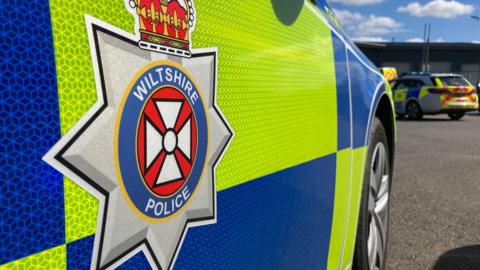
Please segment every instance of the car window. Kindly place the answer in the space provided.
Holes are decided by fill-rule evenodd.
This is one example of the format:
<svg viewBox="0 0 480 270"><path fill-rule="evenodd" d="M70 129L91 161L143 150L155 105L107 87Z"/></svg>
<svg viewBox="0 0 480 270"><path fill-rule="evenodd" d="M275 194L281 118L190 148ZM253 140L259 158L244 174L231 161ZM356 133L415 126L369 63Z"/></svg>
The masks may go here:
<svg viewBox="0 0 480 270"><path fill-rule="evenodd" d="M397 80L393 86L392 88L393 90L405 88L409 88L410 80Z"/></svg>
<svg viewBox="0 0 480 270"><path fill-rule="evenodd" d="M394 90L397 88L399 82L400 81L396 80L392 82L391 83L391 89Z"/></svg>
<svg viewBox="0 0 480 270"><path fill-rule="evenodd" d="M417 80L412 80L410 84L410 88L419 88L424 86L425 85L423 81Z"/></svg>
<svg viewBox="0 0 480 270"><path fill-rule="evenodd" d="M438 77L444 86L470 86L470 85L466 79L460 76L449 76L447 77Z"/></svg>

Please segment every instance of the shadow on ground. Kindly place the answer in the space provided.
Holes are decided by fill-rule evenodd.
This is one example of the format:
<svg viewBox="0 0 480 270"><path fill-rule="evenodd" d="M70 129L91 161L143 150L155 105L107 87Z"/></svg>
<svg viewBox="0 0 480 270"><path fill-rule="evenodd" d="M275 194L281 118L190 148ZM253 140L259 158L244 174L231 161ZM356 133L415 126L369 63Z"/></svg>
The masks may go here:
<svg viewBox="0 0 480 270"><path fill-rule="evenodd" d="M410 119L403 117L401 118L397 116L396 119L396 121L402 122L406 121L405 122L411 121L409 122L440 122L459 121L464 121L465 119L463 118L459 120L451 120L445 113L444 117L445 116L444 118L436 118L431 116L433 115L427 115L425 116L421 119L420 120ZM480 117L480 112L475 111L473 112L469 112L465 115L472 116L476 116Z"/></svg>
<svg viewBox="0 0 480 270"><path fill-rule="evenodd" d="M446 270L455 269L470 270L474 270L480 269L480 245L473 245L471 246L466 246L450 250L440 256L435 263L432 269L435 270Z"/></svg>
<svg viewBox="0 0 480 270"><path fill-rule="evenodd" d="M423 118L419 120L415 120L403 118L396 118L396 121L405 122L446 122L459 121L463 121L463 119L459 120L452 120L448 118Z"/></svg>

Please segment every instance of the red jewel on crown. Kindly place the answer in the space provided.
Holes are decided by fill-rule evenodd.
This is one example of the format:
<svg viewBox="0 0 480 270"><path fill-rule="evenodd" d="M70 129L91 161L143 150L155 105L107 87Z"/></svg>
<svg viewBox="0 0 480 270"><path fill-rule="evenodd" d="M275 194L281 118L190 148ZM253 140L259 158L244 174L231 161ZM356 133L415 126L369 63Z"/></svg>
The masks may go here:
<svg viewBox="0 0 480 270"><path fill-rule="evenodd" d="M191 57L190 46L190 32L194 25L194 12L192 0L130 0L129 4L132 9L135 9L138 16L140 37L139 46L143 49L161 52L186 57Z"/></svg>

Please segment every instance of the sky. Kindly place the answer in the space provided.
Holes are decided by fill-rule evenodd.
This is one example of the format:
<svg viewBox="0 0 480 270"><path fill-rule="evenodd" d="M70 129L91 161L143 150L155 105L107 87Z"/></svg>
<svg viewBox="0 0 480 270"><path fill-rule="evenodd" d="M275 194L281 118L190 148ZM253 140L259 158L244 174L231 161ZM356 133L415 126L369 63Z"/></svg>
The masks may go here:
<svg viewBox="0 0 480 270"><path fill-rule="evenodd" d="M480 20L473 20L471 16L480 16L480 0L396 0L328 0L347 33L355 40L372 41L399 41L418 42L423 40L424 26L427 22L431 24L431 41L436 42L471 42L480 43Z"/></svg>

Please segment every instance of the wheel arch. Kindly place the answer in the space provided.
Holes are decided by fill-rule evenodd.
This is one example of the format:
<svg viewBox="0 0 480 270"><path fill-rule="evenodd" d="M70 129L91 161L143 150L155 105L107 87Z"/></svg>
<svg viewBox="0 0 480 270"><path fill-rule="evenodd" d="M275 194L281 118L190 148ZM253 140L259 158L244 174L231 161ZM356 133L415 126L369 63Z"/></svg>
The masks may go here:
<svg viewBox="0 0 480 270"><path fill-rule="evenodd" d="M390 177L393 177L395 149L396 135L395 112L392 98L388 89L382 90L378 90L373 100L370 112L370 118L367 136L368 138L364 155L363 168L366 168L368 161L368 156L369 146L373 146L371 140L371 130L373 129L375 116L384 127L386 134L389 153ZM346 230L355 230L355 237L352 246L347 246L345 250L348 256L343 257L349 261L352 257L351 265L355 264L354 260L356 252L359 246L357 241L359 233L359 219L361 215L362 196L364 196L364 186L368 180L366 179L364 169L361 174L357 173L356 176L362 179L356 187L356 191L351 194L351 200L349 205L354 208L349 213L349 219L355 220L348 223L351 227ZM351 258L349 251L352 251Z"/></svg>
<svg viewBox="0 0 480 270"><path fill-rule="evenodd" d="M387 138L389 151L391 171L393 171L395 151L396 133L395 114L392 102L390 98L386 92L381 96L375 111L375 115L381 122L387 134ZM415 99L411 99L407 103L412 101ZM415 100L417 103L419 102Z"/></svg>
<svg viewBox="0 0 480 270"><path fill-rule="evenodd" d="M423 111L420 101L420 100L415 97L410 97L412 98L407 99L405 103L405 111L406 109L408 104L412 102L416 102L419 106L420 110Z"/></svg>

